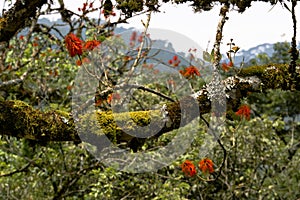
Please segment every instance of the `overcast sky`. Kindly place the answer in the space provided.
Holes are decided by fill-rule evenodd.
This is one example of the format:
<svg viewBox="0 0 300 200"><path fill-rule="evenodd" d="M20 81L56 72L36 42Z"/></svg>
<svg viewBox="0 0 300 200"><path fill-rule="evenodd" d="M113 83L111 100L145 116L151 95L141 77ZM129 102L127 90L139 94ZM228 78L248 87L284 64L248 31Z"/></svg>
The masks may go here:
<svg viewBox="0 0 300 200"><path fill-rule="evenodd" d="M280 5L275 6L272 10L269 3L259 3L255 2L252 7L247 10L242 14L240 14L236 11L232 11L229 15L229 19L225 25L224 30L224 43L226 43L232 38L234 39L235 43L244 49L247 49L262 43L274 43L278 41L290 41L292 36L292 22L290 13ZM179 32L189 37L197 42L201 47L206 48L208 41L214 42L216 29L219 19L219 7L208 12L196 13L195 15L187 5L182 5L172 6L168 5L161 8L166 13L156 14L152 17L150 26L153 27L164 28ZM135 24L135 26L140 26L140 19L134 19L130 25ZM298 42L300 37L300 23L298 24ZM297 8L297 16L300 17L300 5ZM299 23L300 18L298 18Z"/></svg>
<svg viewBox="0 0 300 200"><path fill-rule="evenodd" d="M279 4L272 8L269 3L254 2L252 6L242 14L240 14L236 11L231 11L229 15L229 21L225 24L224 31L224 38L223 42L226 43L233 37L235 43L243 49L248 49L259 44L266 43L274 43L280 41L290 41L292 36L292 25L291 14ZM207 12L198 13L194 14L191 8L186 5L172 5L168 4L161 7L161 13L153 14L150 25L151 28L159 28L168 29L182 34L190 38L200 45L204 50L210 41L210 49L214 41L216 28L219 20L219 7ZM67 7L76 12L85 0L66 0ZM142 28L141 19L146 19L145 15L140 17L136 17L129 21L130 23L123 26L130 27ZM300 21L300 5L298 5L297 10L298 21ZM300 23L298 23L298 42L300 37ZM1 0L0 5L1 9L3 3ZM49 18L55 19L56 17L53 16Z"/></svg>

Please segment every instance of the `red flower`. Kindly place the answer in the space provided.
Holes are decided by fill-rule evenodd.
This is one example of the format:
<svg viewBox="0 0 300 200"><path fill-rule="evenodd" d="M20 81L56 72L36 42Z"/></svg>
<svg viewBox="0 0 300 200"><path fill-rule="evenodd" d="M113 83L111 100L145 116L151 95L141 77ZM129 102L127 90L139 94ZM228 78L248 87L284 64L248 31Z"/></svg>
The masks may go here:
<svg viewBox="0 0 300 200"><path fill-rule="evenodd" d="M130 38L130 41L136 41L137 36L137 32L135 31L133 31Z"/></svg>
<svg viewBox="0 0 300 200"><path fill-rule="evenodd" d="M79 58L76 62L77 67L78 66L81 66L82 64L82 62Z"/></svg>
<svg viewBox="0 0 300 200"><path fill-rule="evenodd" d="M138 42L142 43L140 42L142 42L144 37L142 33L138 38Z"/></svg>
<svg viewBox="0 0 300 200"><path fill-rule="evenodd" d="M71 84L70 86L69 84L67 87L67 91L68 89L70 91L72 88Z"/></svg>
<svg viewBox="0 0 300 200"><path fill-rule="evenodd" d="M144 68L145 68L149 70L153 69L154 65L152 64L145 64L145 63L141 66Z"/></svg>
<svg viewBox="0 0 300 200"><path fill-rule="evenodd" d="M181 61L180 60L176 60L175 64L174 62L174 67L177 67L180 63Z"/></svg>
<svg viewBox="0 0 300 200"><path fill-rule="evenodd" d="M73 57L77 55L82 55L82 42L75 34L71 33L69 34L65 37L65 43L66 47L69 52L70 56Z"/></svg>
<svg viewBox="0 0 300 200"><path fill-rule="evenodd" d="M90 51L97 47L99 44L100 46L100 42L96 40L90 40L92 41L87 41L84 45L84 50L90 50Z"/></svg>
<svg viewBox="0 0 300 200"><path fill-rule="evenodd" d="M186 68L183 74L184 77L190 78L194 78L196 76L200 76L200 73L198 69L194 66L190 66Z"/></svg>
<svg viewBox="0 0 300 200"><path fill-rule="evenodd" d="M84 57L82 60L82 63L86 63L87 64L91 62L89 58Z"/></svg>
<svg viewBox="0 0 300 200"><path fill-rule="evenodd" d="M159 73L160 71L157 69L156 68L153 72L155 75Z"/></svg>
<svg viewBox="0 0 300 200"><path fill-rule="evenodd" d="M250 108L248 105L242 105L235 114L238 116L242 117L241 118L243 117L248 120L250 120L251 109Z"/></svg>
<svg viewBox="0 0 300 200"><path fill-rule="evenodd" d="M197 171L196 173L196 169L194 165L191 161L187 160L185 160L182 164L181 166L182 170L183 171L185 175L193 177L195 174L196 176Z"/></svg>
<svg viewBox="0 0 300 200"><path fill-rule="evenodd" d="M125 61L129 61L133 59L131 56L124 56L123 60Z"/></svg>
<svg viewBox="0 0 300 200"><path fill-rule="evenodd" d="M174 67L180 66L179 65L181 62L178 58L177 54L176 56L175 54L172 59L168 60L168 63Z"/></svg>
<svg viewBox="0 0 300 200"><path fill-rule="evenodd" d="M223 62L221 66L222 68L225 72L228 72L230 68L225 61L224 64Z"/></svg>
<svg viewBox="0 0 300 200"><path fill-rule="evenodd" d="M107 101L110 105L112 101L115 100L120 100L121 98L120 94L116 93L113 93L109 95L107 99Z"/></svg>
<svg viewBox="0 0 300 200"><path fill-rule="evenodd" d="M229 71L232 66L233 68L233 63L231 61L227 64L226 62L222 63L222 65L221 66L224 71L227 72Z"/></svg>
<svg viewBox="0 0 300 200"><path fill-rule="evenodd" d="M214 167L212 160L208 159L210 158L205 158L203 159L200 161L199 160L198 166L200 170L204 173L213 173L214 171L213 165Z"/></svg>
<svg viewBox="0 0 300 200"><path fill-rule="evenodd" d="M179 73L184 76L184 72L185 74L184 70L179 70Z"/></svg>
<svg viewBox="0 0 300 200"><path fill-rule="evenodd" d="M100 106L103 102L103 100L102 99L98 99L97 101L96 99L95 106Z"/></svg>

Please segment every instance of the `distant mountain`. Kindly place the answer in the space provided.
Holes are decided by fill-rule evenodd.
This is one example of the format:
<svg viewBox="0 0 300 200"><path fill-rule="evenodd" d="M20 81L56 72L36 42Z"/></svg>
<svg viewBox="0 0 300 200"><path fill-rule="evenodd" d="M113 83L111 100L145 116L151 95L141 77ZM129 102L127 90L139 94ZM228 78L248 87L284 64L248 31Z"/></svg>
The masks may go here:
<svg viewBox="0 0 300 200"><path fill-rule="evenodd" d="M58 32L54 30L53 29L50 33L61 39L62 39L62 36L64 36L68 34L70 29L68 25L60 19L59 19L55 21L50 21L50 20L46 18L42 18L38 20L39 25L40 24L43 24L49 27L54 26L55 24L55 28L60 31L61 34L58 34ZM155 48L160 48L171 52L175 52L175 51L171 43L166 42L168 41L162 40L156 40L155 43ZM116 27L114 31L117 35L118 34L128 31L128 33L130 38L130 32L137 31L133 28L126 28L119 26L121 27ZM29 30L27 29L24 30L20 33L23 34L27 34L25 33ZM181 55L182 55L182 52L176 52Z"/></svg>
<svg viewBox="0 0 300 200"><path fill-rule="evenodd" d="M266 43L264 43L251 48L247 50L242 49L237 52L235 56L235 63L238 64L242 62L243 61L246 63L257 56L258 54L265 53L269 56L273 56L272 55L274 51L273 48L274 44ZM59 35L56 31L52 30L54 31L50 32L59 38L63 38L61 37L64 36L69 32L69 28L63 21L59 19L56 21L51 21L47 18L46 18L39 19L38 23L44 24L48 26L52 26L55 24L60 26L55 26L61 33L63 35ZM175 50L172 44L165 40L156 40L155 43L155 48L160 48L170 52L171 53L175 53ZM120 26L115 28L115 33L119 34L120 33L127 31L135 31L135 29L133 28L125 28ZM188 56L185 53L181 52L177 52L180 56L184 57ZM223 54L223 60L227 60L227 56ZM26 29L20 33L22 33L22 34L26 33ZM298 43L298 50L300 47L300 43Z"/></svg>
<svg viewBox="0 0 300 200"><path fill-rule="evenodd" d="M60 33L59 35L57 31L52 30L50 33L55 35L58 38L62 39L62 36L66 36L65 35L69 33L70 27L64 22L60 19L59 19L55 21L50 21L50 20L46 18L42 18L38 20L39 25L40 24L44 24L48 26L49 27L53 26L54 24L56 25L55 28L57 28L60 32L62 35L61 37Z"/></svg>
<svg viewBox="0 0 300 200"><path fill-rule="evenodd" d="M265 53L269 56L273 56L272 55L274 51L273 48L273 44L267 43L265 43L251 48L247 50L240 50L236 53L235 60L236 63L241 63L242 61L247 62L252 59L256 57L258 54Z"/></svg>
<svg viewBox="0 0 300 200"><path fill-rule="evenodd" d="M273 45L274 47L274 44L266 43L264 43L251 48L247 50L239 50L236 54L235 59L235 63L238 64L242 62L243 61L246 63L257 56L259 54L266 53L270 58L274 52ZM300 47L300 41L298 44L298 50ZM225 55L223 55L223 58L227 58L227 56Z"/></svg>

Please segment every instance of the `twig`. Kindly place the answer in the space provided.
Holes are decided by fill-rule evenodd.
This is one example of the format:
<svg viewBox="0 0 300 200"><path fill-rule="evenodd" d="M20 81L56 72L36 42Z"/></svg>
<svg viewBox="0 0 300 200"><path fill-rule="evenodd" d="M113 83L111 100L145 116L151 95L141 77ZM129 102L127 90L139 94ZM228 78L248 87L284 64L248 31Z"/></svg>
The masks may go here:
<svg viewBox="0 0 300 200"><path fill-rule="evenodd" d="M221 9L220 12L221 19L220 20L218 24L216 38L214 45L214 57L213 68L214 70L218 70L219 68L221 57L220 50L220 46L223 35L223 28L226 21L227 19L228 21L227 13L229 10L229 6L228 4L224 4Z"/></svg>
<svg viewBox="0 0 300 200"><path fill-rule="evenodd" d="M229 6L227 2L221 7L220 14L221 18L218 24L216 36L216 40L214 44L214 60L213 65L214 75L213 79L212 86L207 86L211 88L211 90L216 90L220 89L221 86L218 84L222 84L221 80L219 78L218 73L221 57L220 50L220 46L223 35L223 28L226 21L228 19L227 14L229 10ZM224 146L216 135L212 129L212 133L214 137L217 141L223 151L223 159L217 175L214 179L205 179L199 176L198 177L202 180L208 182L212 182L217 180L221 174L223 168L225 164L226 156L227 158L227 152ZM224 95L223 92L224 92L221 87L221 91L217 93L219 94L213 94L217 91L214 91L208 92L216 98L217 103L221 105L223 100L222 96ZM204 119L202 115L200 115L200 118L204 121L208 128L210 128L210 126L208 122ZM214 87L214 83L219 85L218 87Z"/></svg>
<svg viewBox="0 0 300 200"><path fill-rule="evenodd" d="M1 82L0 85L0 89L10 87L12 87L19 84L23 82L24 80L32 70L29 70L27 71L21 75L21 77L17 79L10 80L5 82Z"/></svg>
<svg viewBox="0 0 300 200"><path fill-rule="evenodd" d="M176 102L175 100L166 95L163 95L165 94L159 92L146 87L141 85L135 84L128 84L124 85L121 85L114 88L114 90L118 90L123 88L126 87L140 89L154 94L167 100L172 102Z"/></svg>
<svg viewBox="0 0 300 200"><path fill-rule="evenodd" d="M136 59L135 59L133 64L130 70L127 82L133 73L137 66L139 62L142 55L142 51L144 46L146 35L147 37L147 33L149 26L151 18L151 10L147 15L148 17L146 23L143 23L143 24L145 28L143 35L143 39L140 45Z"/></svg>
<svg viewBox="0 0 300 200"><path fill-rule="evenodd" d="M0 174L0 177L6 177L14 175L14 174L26 171L30 166L31 164L31 162L30 162L21 168L6 174Z"/></svg>

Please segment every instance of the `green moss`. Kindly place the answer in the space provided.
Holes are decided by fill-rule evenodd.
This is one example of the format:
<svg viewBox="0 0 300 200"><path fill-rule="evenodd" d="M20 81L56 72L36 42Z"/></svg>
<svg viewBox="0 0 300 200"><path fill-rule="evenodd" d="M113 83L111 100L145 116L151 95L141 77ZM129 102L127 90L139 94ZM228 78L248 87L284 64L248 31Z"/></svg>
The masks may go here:
<svg viewBox="0 0 300 200"><path fill-rule="evenodd" d="M290 79L288 71L288 65L286 64L269 64L267 65L257 66L253 66L241 69L241 70L238 74L238 76L243 77L255 76L259 78L262 82L263 84L263 88L261 89L275 89L280 88L286 90L284 89L289 89L289 84L288 84Z"/></svg>
<svg viewBox="0 0 300 200"><path fill-rule="evenodd" d="M238 75L243 77L250 76L260 76L263 72L268 66L252 66L250 67L244 68L240 71Z"/></svg>
<svg viewBox="0 0 300 200"><path fill-rule="evenodd" d="M129 135L130 131L136 130L140 127L144 127L143 130L145 135L150 134L151 136L151 128L146 127L152 122L161 122L160 111L139 111L127 113L113 113L110 111L108 112L97 112L81 116L80 125L80 129L81 137L88 137L88 135L93 134L97 136L105 136L109 138L112 142L116 144L122 142L128 142L136 136Z"/></svg>
<svg viewBox="0 0 300 200"><path fill-rule="evenodd" d="M2 130L2 134L4 134L16 137L39 141L80 141L76 133L72 119L66 112L62 116L62 112L56 111L43 112L34 109L29 105L22 101L14 100L16 101L0 101L0 107L2 112L0 114L0 129Z"/></svg>
<svg viewBox="0 0 300 200"><path fill-rule="evenodd" d="M40 118L37 114L33 112L33 108L27 104L22 101L9 101L8 104L10 104L12 114L13 114L19 117L14 119L12 124L8 123L12 126L15 126L10 128L14 129L13 128L21 131L22 129L26 134L26 138L29 139L34 139L34 136L31 134L34 134L35 130L35 128L33 128L37 126L36 121L35 119L39 119Z"/></svg>

